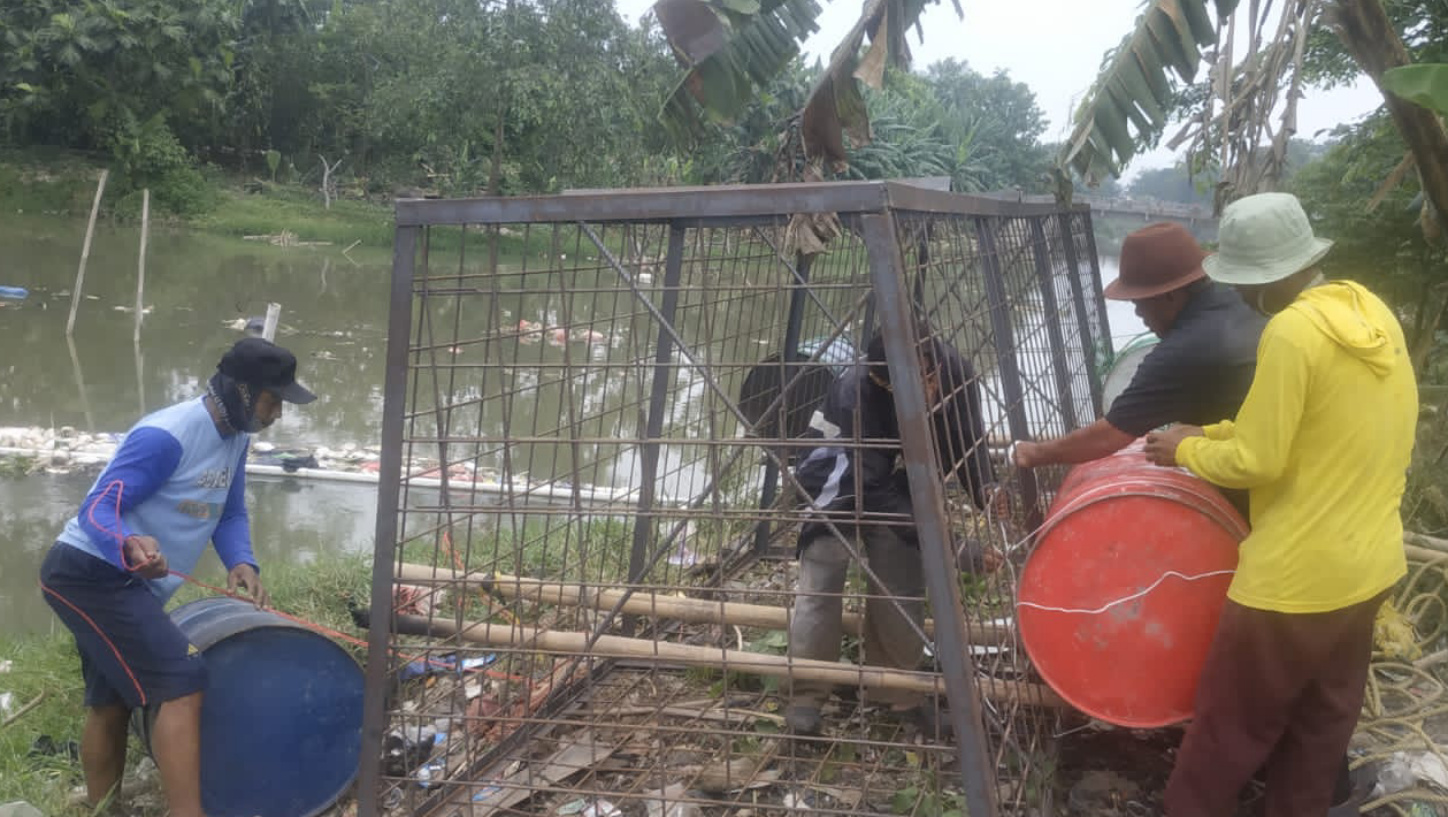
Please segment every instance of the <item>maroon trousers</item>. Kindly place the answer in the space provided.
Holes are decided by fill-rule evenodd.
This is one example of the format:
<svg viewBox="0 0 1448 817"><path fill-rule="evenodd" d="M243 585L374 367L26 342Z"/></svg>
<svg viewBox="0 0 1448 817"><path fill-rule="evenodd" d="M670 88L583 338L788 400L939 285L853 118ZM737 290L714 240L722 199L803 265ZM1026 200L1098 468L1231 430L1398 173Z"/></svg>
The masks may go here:
<svg viewBox="0 0 1448 817"><path fill-rule="evenodd" d="M1324 817L1332 803L1339 771L1363 704L1376 614L1388 591L1372 599L1340 610L1323 613L1289 614L1249 608L1227 601L1198 688L1194 718L1188 728L1167 787L1165 802L1168 817L1230 817L1235 814L1240 791L1259 769L1266 767L1266 817Z"/></svg>

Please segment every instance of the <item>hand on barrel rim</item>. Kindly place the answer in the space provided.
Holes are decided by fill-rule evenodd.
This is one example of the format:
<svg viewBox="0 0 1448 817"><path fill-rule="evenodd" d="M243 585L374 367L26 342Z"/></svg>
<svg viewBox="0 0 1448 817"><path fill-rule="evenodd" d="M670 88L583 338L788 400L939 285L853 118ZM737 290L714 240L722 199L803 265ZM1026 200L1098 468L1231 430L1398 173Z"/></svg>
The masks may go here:
<svg viewBox="0 0 1448 817"><path fill-rule="evenodd" d="M1022 440L1013 443L1010 447L1008 453L1013 465L1018 468L1035 468L1038 464L1038 457L1042 447L1040 443Z"/></svg>
<svg viewBox="0 0 1448 817"><path fill-rule="evenodd" d="M993 573L1001 567L1005 560L1004 554L998 549L973 538L968 537L955 542L955 554L958 567L962 572L977 575Z"/></svg>
<svg viewBox="0 0 1448 817"><path fill-rule="evenodd" d="M170 574L166 558L160 551L159 543L154 537L134 534L125 538L122 547L123 564L128 571L142 578L150 580L163 578Z"/></svg>
<svg viewBox="0 0 1448 817"><path fill-rule="evenodd" d="M1156 465L1170 467L1178 465L1176 454L1179 444L1188 437L1197 436L1204 436L1205 432L1200 426L1179 424L1162 431L1148 433L1146 438L1145 455L1149 461Z"/></svg>
<svg viewBox="0 0 1448 817"><path fill-rule="evenodd" d="M235 596L239 586L253 600L257 609L262 609L270 606L269 595L263 586L256 568L248 563L240 563L229 570L227 578L227 591Z"/></svg>

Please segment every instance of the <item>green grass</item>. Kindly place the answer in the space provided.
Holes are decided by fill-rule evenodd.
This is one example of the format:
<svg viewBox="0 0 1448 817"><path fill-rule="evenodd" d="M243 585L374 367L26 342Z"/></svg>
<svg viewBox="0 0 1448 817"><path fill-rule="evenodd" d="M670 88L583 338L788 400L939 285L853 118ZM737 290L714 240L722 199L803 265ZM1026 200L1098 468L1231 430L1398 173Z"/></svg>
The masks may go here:
<svg viewBox="0 0 1448 817"><path fill-rule="evenodd" d="M12 670L0 675L0 691L13 693L17 708L48 689L42 703L0 732L0 802L26 800L47 815L82 814L66 805L71 790L82 783L79 764L63 756L31 758L28 750L39 735L48 735L58 743L80 740L84 718L79 662L71 636L57 625L55 634L15 639L0 637L0 659L12 662ZM595 521L582 527L530 525L517 536L511 533L487 533L476 540L465 565L470 569L487 569L551 577L577 576L581 568L594 579L601 566L610 574L625 567L633 528L627 521ZM273 566L262 574L276 609L360 638L366 636L353 626L348 604L370 604L371 556L353 554L323 559L306 565ZM412 541L403 550L409 561L431 562L435 551L432 541ZM172 598L171 607L213 595L209 590L187 584ZM467 614L484 617L491 609L469 593ZM590 565L580 565L577 556L581 535L590 538ZM131 768L144 757L141 745L133 738L129 758ZM345 644L361 660L365 651L360 646Z"/></svg>
<svg viewBox="0 0 1448 817"><path fill-rule="evenodd" d="M224 237L275 236L288 231L304 242L328 242L340 249L361 242L351 253L359 260L385 261L390 258L394 229L394 212L391 200L338 199L327 209L317 188L258 182L252 177L234 177L209 167L203 175L208 189L200 198L207 203L199 212L167 214L153 209L152 219ZM107 157L54 149L32 148L0 150L0 216L43 215L83 219L88 216L101 169L107 165ZM102 201L102 216L127 224L139 220L139 193L113 170ZM434 229L433 246L440 250L455 249L459 242L458 229ZM500 251L505 259L519 259L525 250L521 236L503 236ZM536 253L547 249L546 231L539 231L527 248ZM476 231L468 238L471 246L482 247Z"/></svg>
<svg viewBox="0 0 1448 817"><path fill-rule="evenodd" d="M350 248L349 254L357 263L390 263L394 232L394 203L387 197L337 199L326 209L317 187L259 181L254 175L240 176L207 166L200 174L190 173L183 191L166 200L184 202L191 212L166 212L157 204L160 191L153 189L152 221L233 240L248 236L275 236L290 232L298 242L326 242L333 251ZM88 217L100 172L108 163L108 157L55 149L0 149L0 217L56 216L82 220ZM520 267L525 258L535 259L532 269L541 269L539 259L560 254L598 255L590 243L566 224L555 230L546 225L525 232L517 224L503 227L499 240L500 267ZM101 214L109 223L134 224L139 220L141 195L135 184L112 170L102 201ZM455 265L464 232L458 227L433 227L430 240L435 256ZM488 256L488 239L483 229L470 226L466 238L469 263L480 263ZM616 229L599 229L611 253L622 254L622 234ZM283 252L296 251L248 241L251 245Z"/></svg>
<svg viewBox="0 0 1448 817"><path fill-rule="evenodd" d="M57 744L80 740L84 721L83 696L78 657L71 636L57 624L56 634L15 639L0 638L0 661L11 661L11 671L0 674L0 692L13 692L16 709L47 691L40 705L0 731L0 801L25 800L47 815L83 814L82 810L66 808L70 791L82 783L80 767L66 756L29 757L30 747L40 735L49 735ZM364 635L353 627L346 603L354 599L365 605L370 585L370 556L354 554L320 560L312 564L271 568L263 577L277 609L359 637ZM189 584L176 594L172 606L213 595ZM128 763L131 769L144 757L142 745L133 737ZM361 659L362 648L345 644Z"/></svg>
<svg viewBox="0 0 1448 817"><path fill-rule="evenodd" d="M57 742L79 740L83 716L78 657L68 633L0 643L0 662L11 661L11 671L0 675L0 691L13 692L16 709L33 700L44 691L46 695L41 704L0 731L0 801L25 800L48 815L64 815L69 791L81 782L78 765L63 756L31 758L28 753L37 736L49 735Z"/></svg>
<svg viewBox="0 0 1448 817"><path fill-rule="evenodd" d="M289 230L300 241L327 241L344 249L358 240L364 248L391 248L393 235L393 212L390 206L373 202L349 200L336 201L327 210L313 192L293 187L269 186L263 192L249 193L230 188L224 189L218 206L211 212L187 218L184 223L195 229L227 236L276 235Z"/></svg>
<svg viewBox="0 0 1448 817"><path fill-rule="evenodd" d="M0 213L6 216L29 214L83 217L87 215L96 185L98 166L90 157L60 150L33 149L24 151L0 150Z"/></svg>
<svg viewBox="0 0 1448 817"><path fill-rule="evenodd" d="M459 537L453 541L457 562L448 554L445 544L434 542L432 535L403 543L401 557L405 562L454 568L460 563L465 570L523 575L547 579L605 579L622 581L626 574L633 533L632 520L599 518L567 523L560 521L531 521L516 530L478 531L470 546ZM578 556L586 543L588 561L582 564Z"/></svg>
<svg viewBox="0 0 1448 817"><path fill-rule="evenodd" d="M318 560L306 565L272 565L263 569L262 580L277 610L335 630L363 637L353 626L347 605L350 601L366 607L370 596L371 574L371 556L366 554L342 554ZM188 584L177 591L168 607L173 608L181 604L216 595L207 589Z"/></svg>

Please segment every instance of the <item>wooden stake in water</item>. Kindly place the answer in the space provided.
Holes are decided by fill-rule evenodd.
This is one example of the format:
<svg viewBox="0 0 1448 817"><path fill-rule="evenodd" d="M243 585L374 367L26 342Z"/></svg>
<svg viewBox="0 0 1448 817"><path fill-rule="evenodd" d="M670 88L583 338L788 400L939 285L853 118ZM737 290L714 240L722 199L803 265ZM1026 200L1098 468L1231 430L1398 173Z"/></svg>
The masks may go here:
<svg viewBox="0 0 1448 817"><path fill-rule="evenodd" d="M94 433L95 425L90 403L89 402L83 374L74 342L73 337L67 333L66 338L74 375L87 425L87 430Z"/></svg>
<svg viewBox="0 0 1448 817"><path fill-rule="evenodd" d="M85 237L76 280L72 295L72 302L66 330L67 337L72 335L79 302L81 298L85 271L90 250L99 207L108 177L109 169L103 169L100 175Z"/></svg>
<svg viewBox="0 0 1448 817"><path fill-rule="evenodd" d="M143 302L147 248L149 227L149 188L143 190L143 202L142 219L138 265L138 275L133 342L139 345L141 328L144 311Z"/></svg>
<svg viewBox="0 0 1448 817"><path fill-rule="evenodd" d="M138 402L141 416L147 415L143 375L144 369L143 354L138 340L133 345L137 381L138 397Z"/></svg>
<svg viewBox="0 0 1448 817"><path fill-rule="evenodd" d="M280 303L268 303L267 313L265 319L262 338L270 342L274 342L276 332L281 308Z"/></svg>

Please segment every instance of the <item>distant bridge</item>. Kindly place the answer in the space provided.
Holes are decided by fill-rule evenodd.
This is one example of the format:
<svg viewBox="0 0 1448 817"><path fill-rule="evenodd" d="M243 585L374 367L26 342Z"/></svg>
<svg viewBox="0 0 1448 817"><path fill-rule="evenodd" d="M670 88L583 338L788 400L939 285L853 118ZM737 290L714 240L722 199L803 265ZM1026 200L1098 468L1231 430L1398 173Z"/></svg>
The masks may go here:
<svg viewBox="0 0 1448 817"><path fill-rule="evenodd" d="M1141 200L1128 197L1104 197L1085 195L1073 196L1073 201L1090 205L1094 214L1139 216L1145 221L1170 220L1185 222L1190 226L1216 226L1217 220L1209 208L1181 203Z"/></svg>
<svg viewBox="0 0 1448 817"><path fill-rule="evenodd" d="M1140 219L1144 222L1167 220L1181 222L1192 228L1215 232L1217 220L1209 208L1181 203L1139 199L1130 197L1108 197L1076 194L1072 203L1087 204L1095 215L1124 216ZM995 191L976 195L1005 200L1039 203L1050 203L1055 200L1051 195L1025 194L1018 191Z"/></svg>

